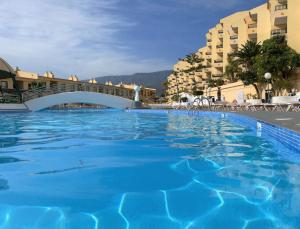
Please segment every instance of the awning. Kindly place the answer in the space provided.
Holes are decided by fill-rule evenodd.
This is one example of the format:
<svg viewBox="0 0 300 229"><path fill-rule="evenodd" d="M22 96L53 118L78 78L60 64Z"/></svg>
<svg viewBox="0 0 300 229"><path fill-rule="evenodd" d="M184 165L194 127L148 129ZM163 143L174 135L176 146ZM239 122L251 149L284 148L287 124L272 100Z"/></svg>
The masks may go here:
<svg viewBox="0 0 300 229"><path fill-rule="evenodd" d="M14 70L13 69L4 59L0 58L0 79L9 78L15 77L15 75L16 75Z"/></svg>

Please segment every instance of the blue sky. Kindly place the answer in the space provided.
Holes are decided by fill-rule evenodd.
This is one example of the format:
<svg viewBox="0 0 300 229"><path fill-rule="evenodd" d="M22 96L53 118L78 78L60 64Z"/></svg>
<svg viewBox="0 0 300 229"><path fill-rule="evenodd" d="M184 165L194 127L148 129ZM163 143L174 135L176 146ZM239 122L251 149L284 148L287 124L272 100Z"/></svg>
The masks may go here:
<svg viewBox="0 0 300 229"><path fill-rule="evenodd" d="M0 15L0 56L8 60L12 66L18 66L23 70L33 71L41 73L51 70L58 76L65 77L71 74L77 74L82 80L103 75L128 74L138 72L148 72L167 69L171 69L177 59L205 45L205 33L219 21L219 19L239 10L246 10L266 2L266 0L67 0L63 1L57 0L12 0L0 2L0 7L3 11Z"/></svg>

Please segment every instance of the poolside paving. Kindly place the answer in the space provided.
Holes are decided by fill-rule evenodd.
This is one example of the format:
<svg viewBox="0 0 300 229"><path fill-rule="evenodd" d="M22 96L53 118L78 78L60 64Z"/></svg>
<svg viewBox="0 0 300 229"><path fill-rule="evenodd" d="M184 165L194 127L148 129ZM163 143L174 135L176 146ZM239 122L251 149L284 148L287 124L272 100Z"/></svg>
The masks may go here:
<svg viewBox="0 0 300 229"><path fill-rule="evenodd" d="M264 121L273 124L279 125L292 130L296 131L300 133L300 113L294 112L269 112L263 111L249 112L246 111L242 112L236 112L236 113L254 118L258 120Z"/></svg>

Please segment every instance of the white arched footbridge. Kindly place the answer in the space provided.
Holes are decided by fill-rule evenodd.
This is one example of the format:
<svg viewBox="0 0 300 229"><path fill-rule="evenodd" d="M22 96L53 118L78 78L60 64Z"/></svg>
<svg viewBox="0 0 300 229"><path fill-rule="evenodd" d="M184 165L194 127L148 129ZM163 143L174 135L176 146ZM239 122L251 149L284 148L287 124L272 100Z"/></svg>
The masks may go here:
<svg viewBox="0 0 300 229"><path fill-rule="evenodd" d="M132 100L117 96L106 94L95 92L77 91L72 92L65 92L43 96L42 97L34 98L29 100L24 103L30 111L37 111L45 109L53 106L62 104L81 103L89 104L102 105L113 108L122 109L132 108L134 105L134 101Z"/></svg>

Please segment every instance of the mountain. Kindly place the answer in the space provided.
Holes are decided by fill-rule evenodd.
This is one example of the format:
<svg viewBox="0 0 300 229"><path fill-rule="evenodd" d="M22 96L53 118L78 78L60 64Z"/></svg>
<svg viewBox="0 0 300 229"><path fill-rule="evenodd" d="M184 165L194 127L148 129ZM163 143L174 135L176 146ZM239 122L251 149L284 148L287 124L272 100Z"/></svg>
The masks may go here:
<svg viewBox="0 0 300 229"><path fill-rule="evenodd" d="M96 81L100 83L104 83L110 81L114 84L118 84L118 83L122 82L127 84L134 83L138 85L143 85L146 87L154 88L157 89L157 95L162 95L160 94L164 92L163 82L164 84L167 80L167 77L171 74L171 70L164 70L166 71L162 71L147 73L138 73L130 75L107 76L105 76L96 78Z"/></svg>

